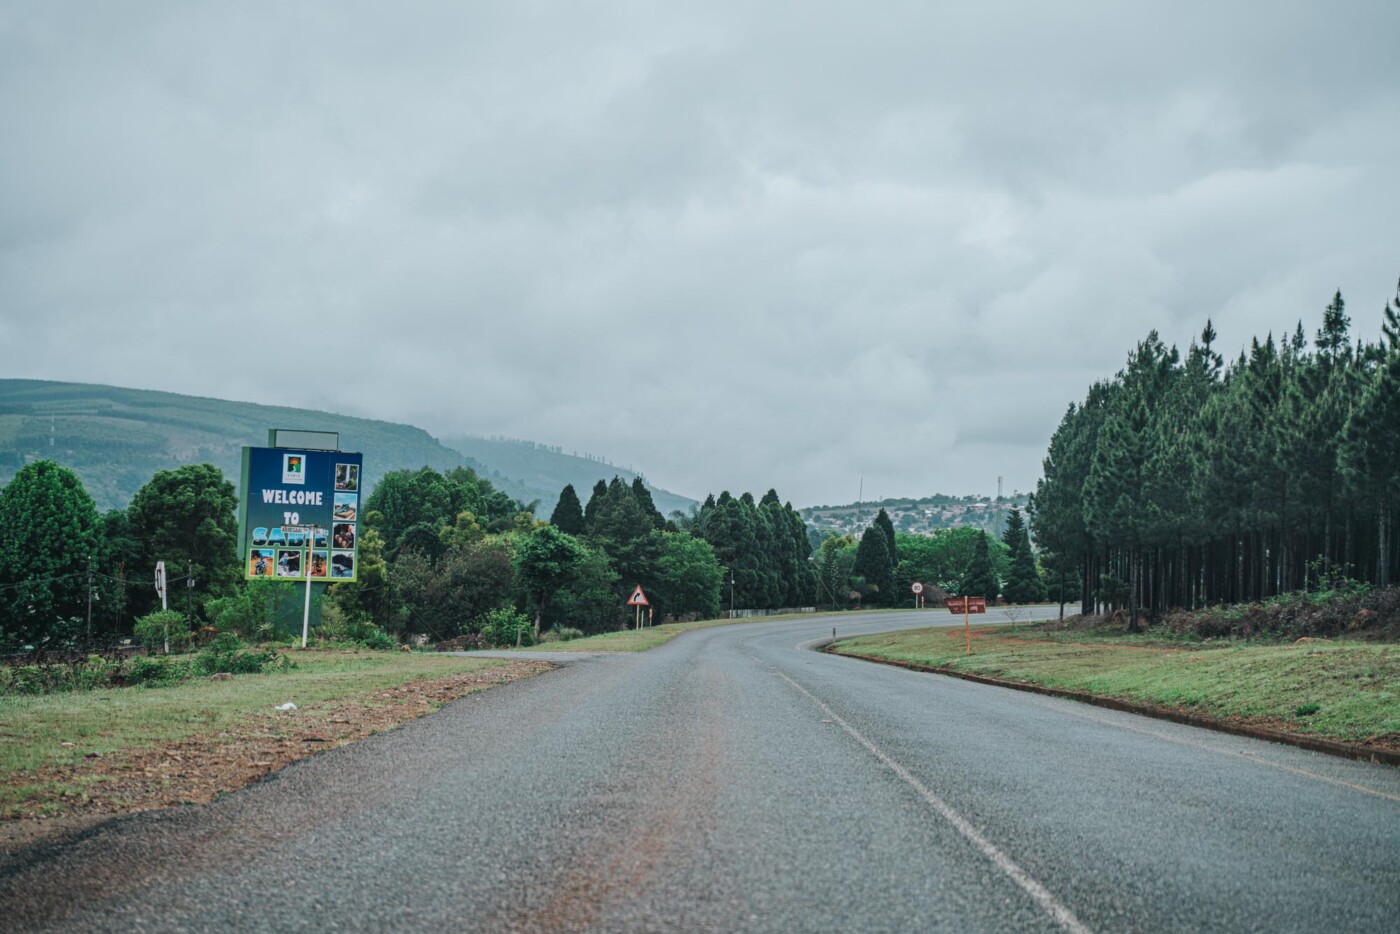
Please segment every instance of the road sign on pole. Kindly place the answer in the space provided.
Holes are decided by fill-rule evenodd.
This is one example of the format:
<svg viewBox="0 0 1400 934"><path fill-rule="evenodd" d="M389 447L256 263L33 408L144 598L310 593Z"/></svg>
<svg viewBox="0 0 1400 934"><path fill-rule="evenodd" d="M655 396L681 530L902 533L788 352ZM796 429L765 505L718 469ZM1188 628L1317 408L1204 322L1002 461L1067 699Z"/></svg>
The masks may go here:
<svg viewBox="0 0 1400 934"><path fill-rule="evenodd" d="M951 613L963 613L965 621L966 654L970 656L970 628L969 615L974 613L983 614L987 611L985 597L968 597L949 597L946 601L946 605Z"/></svg>
<svg viewBox="0 0 1400 934"><path fill-rule="evenodd" d="M631 606L650 606L649 602L641 586L637 585L628 600L626 605Z"/></svg>

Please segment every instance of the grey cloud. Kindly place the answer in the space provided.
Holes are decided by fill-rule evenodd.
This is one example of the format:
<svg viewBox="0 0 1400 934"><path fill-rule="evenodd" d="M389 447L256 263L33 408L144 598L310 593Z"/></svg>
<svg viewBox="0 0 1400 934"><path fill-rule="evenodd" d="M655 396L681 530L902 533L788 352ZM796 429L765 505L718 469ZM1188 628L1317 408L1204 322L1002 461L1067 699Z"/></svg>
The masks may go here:
<svg viewBox="0 0 1400 934"><path fill-rule="evenodd" d="M605 454L680 492L776 488L798 504L850 500L863 474L868 493L918 495L1033 486L1048 439L1066 405L1113 371L1151 327L1183 348L1211 317L1229 354L1258 334L1314 325L1333 288L1343 288L1365 335L1400 270L1394 231L1400 91L1392 56L1400 9L1389 3L1275 4L1267 14L1193 2L1155 9L1095 4L664 5L324 4L255 14L229 5L14 5L0 19L0 371L12 376L88 380L332 409L416 422L438 433L498 432ZM292 386L282 375L333 363L334 380ZM293 335L325 332L330 361Z"/></svg>

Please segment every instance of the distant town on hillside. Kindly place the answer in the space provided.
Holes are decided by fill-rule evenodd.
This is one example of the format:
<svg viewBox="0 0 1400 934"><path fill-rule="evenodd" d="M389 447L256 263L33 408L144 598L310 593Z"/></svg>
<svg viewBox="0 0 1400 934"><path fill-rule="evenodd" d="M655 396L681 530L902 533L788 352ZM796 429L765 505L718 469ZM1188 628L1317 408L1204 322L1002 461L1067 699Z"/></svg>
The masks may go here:
<svg viewBox="0 0 1400 934"><path fill-rule="evenodd" d="M811 529L819 533L832 532L857 535L867 527L881 508L886 510L896 530L913 534L929 534L938 529L971 526L999 534L1012 506L1025 510L1029 498L1028 494L1017 493L1003 497L970 495L964 496L936 495L919 499L897 498L835 506L812 506L799 511Z"/></svg>

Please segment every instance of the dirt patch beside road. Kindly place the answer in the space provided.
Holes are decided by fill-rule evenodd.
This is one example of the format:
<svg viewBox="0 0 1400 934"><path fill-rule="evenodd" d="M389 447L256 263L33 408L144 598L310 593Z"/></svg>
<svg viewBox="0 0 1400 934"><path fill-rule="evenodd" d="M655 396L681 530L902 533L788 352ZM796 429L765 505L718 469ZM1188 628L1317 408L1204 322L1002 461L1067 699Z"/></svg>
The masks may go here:
<svg viewBox="0 0 1400 934"><path fill-rule="evenodd" d="M545 662L520 661L497 667L426 680L291 711L247 717L218 732L191 736L157 746L89 757L73 763L8 776L7 786L34 789L14 819L0 821L0 852L83 830L117 815L182 804L203 804L253 783L302 758L374 735L425 715L474 692L537 674L553 666Z"/></svg>

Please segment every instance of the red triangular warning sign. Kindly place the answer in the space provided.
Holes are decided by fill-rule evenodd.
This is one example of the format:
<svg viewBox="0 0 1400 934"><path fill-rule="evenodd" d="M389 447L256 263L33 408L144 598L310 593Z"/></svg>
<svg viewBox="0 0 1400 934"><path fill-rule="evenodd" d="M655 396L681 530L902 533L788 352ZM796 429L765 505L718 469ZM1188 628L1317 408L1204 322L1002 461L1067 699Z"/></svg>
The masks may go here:
<svg viewBox="0 0 1400 934"><path fill-rule="evenodd" d="M641 586L637 585L632 594L627 601L626 606L649 606L649 602Z"/></svg>

